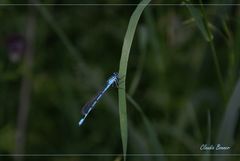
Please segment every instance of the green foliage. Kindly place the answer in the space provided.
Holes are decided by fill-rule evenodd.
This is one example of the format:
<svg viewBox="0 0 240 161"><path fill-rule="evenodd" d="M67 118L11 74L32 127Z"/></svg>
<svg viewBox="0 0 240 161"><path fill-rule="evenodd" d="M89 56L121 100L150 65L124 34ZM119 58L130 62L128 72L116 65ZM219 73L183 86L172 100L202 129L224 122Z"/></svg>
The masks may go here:
<svg viewBox="0 0 240 161"><path fill-rule="evenodd" d="M68 154L69 158L63 157L44 157L45 161L62 160L99 160L103 161L124 160L122 153L126 154L126 160L135 161L141 160L148 161L160 160L177 161L191 160L202 161L223 159L237 161L238 157L215 157L216 151L200 151L199 147L203 144L225 144L233 148L225 153L240 153L239 120L239 84L240 32L239 9L235 6L225 6L189 5L189 1L185 1L185 5L176 6L160 5L150 5L146 6L149 1L145 0L138 6L138 1L133 2L137 5L78 5L58 6L54 5L42 6L1 6L0 12L1 26L0 31L1 35L0 62L0 153L10 155L14 153L15 147L17 122L19 111L20 90L23 76L28 71L23 60L13 62L9 56L8 39L13 35L25 36L28 27L27 19L34 10L36 24L33 51L33 66L31 70L31 84L30 107L27 119L25 154ZM81 107L103 87L106 80L112 73L118 71L118 66L121 79L119 89L111 88L91 112L84 125L79 128L78 123L81 116ZM205 154L205 156L189 157L190 156L172 157L167 155L174 154ZM130 3L130 1L119 0L115 2L107 0L103 3ZM97 156L82 156L81 154L97 154ZM13 160L13 157L6 157L1 160ZM23 160L32 160L32 157L27 157ZM36 161L44 159L35 156ZM72 153L80 155L70 157ZM165 0L160 3L170 3ZM71 3L63 0L62 3ZM30 12L29 8L35 9Z"/></svg>
<svg viewBox="0 0 240 161"><path fill-rule="evenodd" d="M14 131L13 127L8 124L6 125L5 126L1 128L0 133L0 148L2 153L7 153L11 152L14 148L15 142L14 144L14 139L13 139L15 135L15 131Z"/></svg>

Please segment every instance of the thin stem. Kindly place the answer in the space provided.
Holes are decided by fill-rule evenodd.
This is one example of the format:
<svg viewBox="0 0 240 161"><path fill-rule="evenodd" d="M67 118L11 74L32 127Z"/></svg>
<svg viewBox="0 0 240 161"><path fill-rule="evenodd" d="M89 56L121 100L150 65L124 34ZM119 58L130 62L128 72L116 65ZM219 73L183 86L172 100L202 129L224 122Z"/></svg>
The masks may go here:
<svg viewBox="0 0 240 161"><path fill-rule="evenodd" d="M30 106L31 92L31 80L30 78L31 74L31 70L33 62L34 41L35 33L35 28L36 24L35 19L35 13L32 7L30 9L27 20L26 31L26 50L24 60L25 69L26 69L23 74L20 90L18 115L17 118L16 141L15 150L15 154L23 154L25 150L25 142L27 125L28 115ZM15 157L15 161L19 161L23 160L23 157Z"/></svg>
<svg viewBox="0 0 240 161"><path fill-rule="evenodd" d="M225 102L226 100L224 87L224 83L220 67L216 51L213 40L212 34L208 26L208 22L207 17L204 10L203 6L201 5L201 11L203 15L203 22L205 26L207 32L209 43L213 57L213 59L215 66L217 74L218 79L220 86L222 94L224 101ZM200 0L200 2L202 5L202 0Z"/></svg>

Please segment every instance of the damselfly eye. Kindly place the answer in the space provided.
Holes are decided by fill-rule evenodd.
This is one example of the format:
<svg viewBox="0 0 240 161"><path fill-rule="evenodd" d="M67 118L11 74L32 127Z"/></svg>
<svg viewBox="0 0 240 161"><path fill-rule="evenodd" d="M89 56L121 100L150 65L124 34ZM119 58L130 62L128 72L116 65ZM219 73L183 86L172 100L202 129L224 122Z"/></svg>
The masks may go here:
<svg viewBox="0 0 240 161"><path fill-rule="evenodd" d="M119 80L119 74L116 72L113 73L115 77L116 76Z"/></svg>

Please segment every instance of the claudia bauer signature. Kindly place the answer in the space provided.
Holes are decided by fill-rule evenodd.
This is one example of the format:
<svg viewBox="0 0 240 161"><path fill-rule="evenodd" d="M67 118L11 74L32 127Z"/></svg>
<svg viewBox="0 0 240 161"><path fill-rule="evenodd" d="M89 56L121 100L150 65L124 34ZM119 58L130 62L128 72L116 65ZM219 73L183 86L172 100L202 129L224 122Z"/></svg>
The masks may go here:
<svg viewBox="0 0 240 161"><path fill-rule="evenodd" d="M230 146L226 146L219 144L214 144L216 145L210 144L203 144L200 146L200 150L203 151L212 151L210 150L223 151L229 150L232 148Z"/></svg>

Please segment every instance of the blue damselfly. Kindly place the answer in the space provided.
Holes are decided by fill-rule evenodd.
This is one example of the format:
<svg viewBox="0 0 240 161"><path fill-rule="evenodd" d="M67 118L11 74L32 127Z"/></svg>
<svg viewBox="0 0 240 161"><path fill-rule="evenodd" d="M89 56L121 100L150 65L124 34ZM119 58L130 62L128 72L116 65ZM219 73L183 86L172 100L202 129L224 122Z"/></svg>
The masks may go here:
<svg viewBox="0 0 240 161"><path fill-rule="evenodd" d="M107 81L103 89L99 91L95 97L94 97L88 102L83 106L82 110L83 118L79 121L79 125L80 127L83 123L85 119L93 108L94 108L96 104L103 95L109 88L110 86L114 86L114 85L118 86L119 81L119 77L118 73L114 72L116 73L113 73L112 75Z"/></svg>

